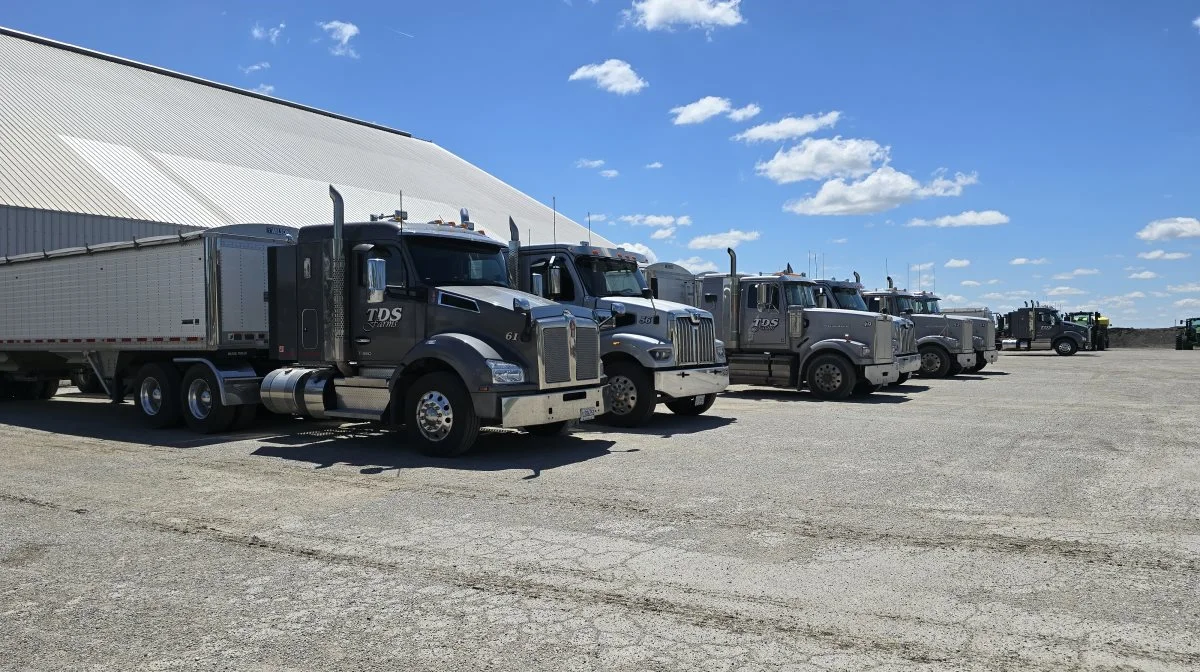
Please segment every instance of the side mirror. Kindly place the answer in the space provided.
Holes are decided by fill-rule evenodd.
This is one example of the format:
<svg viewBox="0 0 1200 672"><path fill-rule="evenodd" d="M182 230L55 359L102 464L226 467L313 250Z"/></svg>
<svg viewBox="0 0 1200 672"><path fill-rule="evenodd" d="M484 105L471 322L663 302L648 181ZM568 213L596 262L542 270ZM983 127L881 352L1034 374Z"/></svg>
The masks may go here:
<svg viewBox="0 0 1200 672"><path fill-rule="evenodd" d="M653 291L649 288L644 288L642 291L642 298L648 299L655 298Z"/></svg>
<svg viewBox="0 0 1200 672"><path fill-rule="evenodd" d="M599 329L607 329L615 325L615 321L616 317L625 315L627 311L626 306L622 303L616 302L611 304L608 310L608 315L601 318L600 315L596 315Z"/></svg>
<svg viewBox="0 0 1200 672"><path fill-rule="evenodd" d="M558 266L551 266L548 271L549 275L549 290L550 298L556 298L560 296L562 292L562 268Z"/></svg>
<svg viewBox="0 0 1200 672"><path fill-rule="evenodd" d="M827 295L824 287L817 287L817 306L820 308L828 308L829 306L828 296Z"/></svg>
<svg viewBox="0 0 1200 672"><path fill-rule="evenodd" d="M770 286L766 283L760 283L755 286L756 290L756 299L759 310L763 310L769 302L770 292Z"/></svg>
<svg viewBox="0 0 1200 672"><path fill-rule="evenodd" d="M544 278L540 273L532 275L532 288L532 293L540 297L545 297L544 288Z"/></svg>
<svg viewBox="0 0 1200 672"><path fill-rule="evenodd" d="M366 264L367 278L367 304L376 304L384 301L387 287L387 263L385 259L377 258L368 258Z"/></svg>
<svg viewBox="0 0 1200 672"><path fill-rule="evenodd" d="M627 311L626 307L623 303L613 302L610 307L611 312L615 315L625 315Z"/></svg>

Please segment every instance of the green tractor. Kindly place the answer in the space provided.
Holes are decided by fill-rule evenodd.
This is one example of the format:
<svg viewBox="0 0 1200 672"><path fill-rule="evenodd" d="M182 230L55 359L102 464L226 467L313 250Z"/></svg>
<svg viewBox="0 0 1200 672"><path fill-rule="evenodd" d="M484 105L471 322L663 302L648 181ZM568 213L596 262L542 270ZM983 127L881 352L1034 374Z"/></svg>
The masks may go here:
<svg viewBox="0 0 1200 672"><path fill-rule="evenodd" d="M1197 347L1200 347L1200 317L1181 320L1177 330L1175 350L1192 350Z"/></svg>
<svg viewBox="0 0 1200 672"><path fill-rule="evenodd" d="M1089 328L1089 342L1087 347L1094 351L1107 350L1109 346L1109 327L1110 321L1108 317L1103 316L1098 312L1072 312L1064 315L1063 320Z"/></svg>

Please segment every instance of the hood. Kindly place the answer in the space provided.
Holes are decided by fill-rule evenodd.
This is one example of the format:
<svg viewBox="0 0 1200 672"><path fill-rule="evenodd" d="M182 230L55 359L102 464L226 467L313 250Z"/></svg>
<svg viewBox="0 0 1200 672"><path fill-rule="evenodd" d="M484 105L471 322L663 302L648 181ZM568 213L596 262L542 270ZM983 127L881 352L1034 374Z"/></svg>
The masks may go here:
<svg viewBox="0 0 1200 672"><path fill-rule="evenodd" d="M558 303L536 295L505 287L486 285L467 285L463 286L444 286L437 288L441 291L486 303L505 310L513 310L513 298L523 298L529 302L534 319L563 314L565 310L580 318L594 319L594 313L588 308Z"/></svg>
<svg viewBox="0 0 1200 672"><path fill-rule="evenodd" d="M821 314L828 315L832 318L841 317L848 320L853 319L862 319L866 317L878 319L884 317L879 313L833 308L806 308L804 313Z"/></svg>
<svg viewBox="0 0 1200 672"><path fill-rule="evenodd" d="M620 303L631 309L635 308L649 310L656 310L670 313L685 314L693 313L707 315L708 311L684 304L660 299L648 299L643 297L609 296L599 300L598 307L606 309L613 303Z"/></svg>

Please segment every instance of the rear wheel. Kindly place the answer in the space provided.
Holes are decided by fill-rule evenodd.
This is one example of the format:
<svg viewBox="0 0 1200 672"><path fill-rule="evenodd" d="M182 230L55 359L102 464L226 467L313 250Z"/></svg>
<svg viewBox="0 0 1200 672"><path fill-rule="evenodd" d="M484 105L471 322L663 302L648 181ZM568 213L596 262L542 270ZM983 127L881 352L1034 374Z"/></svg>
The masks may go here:
<svg viewBox="0 0 1200 672"><path fill-rule="evenodd" d="M634 427L644 425L652 416L657 402L651 377L647 371L639 365L628 361L617 361L604 366L608 376L608 384L605 390L609 403L609 412L599 418L607 424L623 427Z"/></svg>
<svg viewBox="0 0 1200 672"><path fill-rule="evenodd" d="M838 355L830 354L817 355L808 368L806 379L810 391L819 398L829 400L839 400L846 399L854 391L858 381L854 369L846 359Z"/></svg>
<svg viewBox="0 0 1200 672"><path fill-rule="evenodd" d="M695 397L689 397L672 400L666 403L667 408L675 414L683 416L696 416L704 413L712 407L715 402L716 394L711 394L703 395L703 400L697 405Z"/></svg>
<svg viewBox="0 0 1200 672"><path fill-rule="evenodd" d="M9 384L10 393L13 399L23 401L31 401L40 399L42 386L40 381L16 381Z"/></svg>
<svg viewBox="0 0 1200 672"><path fill-rule="evenodd" d="M939 346L935 345L927 345L920 348L921 364L920 375L924 377L937 378L944 378L951 371L951 360L947 351Z"/></svg>
<svg viewBox="0 0 1200 672"><path fill-rule="evenodd" d="M203 364L194 364L185 375L182 384L182 403L181 407L184 420L191 430L203 434L209 434L227 431L232 427L237 415L237 407L224 405L220 397L220 388L216 376L210 368Z"/></svg>
<svg viewBox="0 0 1200 672"><path fill-rule="evenodd" d="M454 373L434 372L422 376L410 387L406 398L404 419L409 438L423 454L436 457L451 457L463 454L471 448L478 434L480 422L467 389Z"/></svg>
<svg viewBox="0 0 1200 672"><path fill-rule="evenodd" d="M1061 356L1071 356L1077 352L1077 346L1074 341L1068 338L1062 338L1055 342L1053 347L1056 353Z"/></svg>
<svg viewBox="0 0 1200 672"><path fill-rule="evenodd" d="M530 426L521 429L534 436L547 437L561 436L567 433L568 421L559 421L559 422Z"/></svg>
<svg viewBox="0 0 1200 672"><path fill-rule="evenodd" d="M102 393L104 390L103 386L93 370L85 369L72 374L71 381L81 393L88 394Z"/></svg>
<svg viewBox="0 0 1200 672"><path fill-rule="evenodd" d="M178 425L182 415L180 404L180 375L172 366L155 363L143 365L136 376L134 386L135 402L143 423L150 428L164 428Z"/></svg>
<svg viewBox="0 0 1200 672"><path fill-rule="evenodd" d="M54 397L58 392L60 384L58 379L40 381L37 385L37 398L43 400L48 400Z"/></svg>

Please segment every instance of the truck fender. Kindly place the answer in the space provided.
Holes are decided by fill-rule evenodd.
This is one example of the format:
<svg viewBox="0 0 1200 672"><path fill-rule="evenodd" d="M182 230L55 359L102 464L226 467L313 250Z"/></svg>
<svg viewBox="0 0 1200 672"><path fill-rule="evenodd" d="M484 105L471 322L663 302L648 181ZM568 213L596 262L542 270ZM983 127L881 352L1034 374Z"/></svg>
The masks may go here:
<svg viewBox="0 0 1200 672"><path fill-rule="evenodd" d="M847 357L856 366L862 365L863 357L861 347L870 347L866 344L854 340L848 341L844 339L826 339L813 343L810 347L810 354L802 364L802 369L807 366L807 362L814 356L831 351L835 351Z"/></svg>
<svg viewBox="0 0 1200 672"><path fill-rule="evenodd" d="M957 348L952 347L948 344L947 340L949 337L941 335L929 335L924 337L917 339L917 345L935 344L942 347L951 353L955 352Z"/></svg>
<svg viewBox="0 0 1200 672"><path fill-rule="evenodd" d="M222 405L231 406L259 404L260 400L260 390L262 379L248 363L236 361L217 364L206 358L179 357L172 360L175 364L203 364L211 370L217 380L219 395Z"/></svg>
<svg viewBox="0 0 1200 672"><path fill-rule="evenodd" d="M488 343L476 337L460 333L444 333L424 340L410 349L394 372L389 383L389 390L393 390L398 380L404 377L404 371L411 364L423 359L433 359L444 363L453 369L468 388L472 390L491 384L491 377L484 362L488 359L506 360L504 356Z"/></svg>
<svg viewBox="0 0 1200 672"><path fill-rule="evenodd" d="M602 358L618 353L625 354L633 358L642 366L649 369L659 368L649 354L650 348L673 347L670 342L639 334L619 333L609 337L602 334L601 339Z"/></svg>

